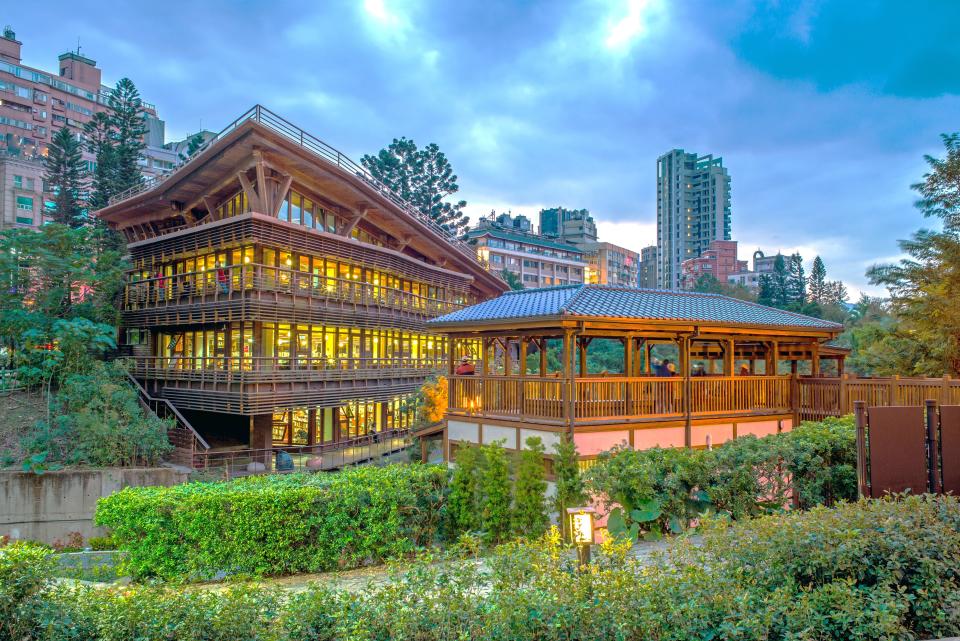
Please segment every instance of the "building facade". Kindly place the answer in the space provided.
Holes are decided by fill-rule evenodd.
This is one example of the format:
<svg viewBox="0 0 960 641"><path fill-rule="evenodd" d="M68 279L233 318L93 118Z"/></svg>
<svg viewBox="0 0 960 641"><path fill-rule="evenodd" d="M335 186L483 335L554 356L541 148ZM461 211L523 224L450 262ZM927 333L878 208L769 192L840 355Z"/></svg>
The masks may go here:
<svg viewBox="0 0 960 641"><path fill-rule="evenodd" d="M612 285L630 287L636 286L639 280L640 254L608 242L595 242L578 245L585 253L585 259L587 263L585 283L590 284Z"/></svg>
<svg viewBox="0 0 960 641"><path fill-rule="evenodd" d="M653 289L658 287L657 269L658 267L657 250L657 246L653 245L642 248L640 255L639 287Z"/></svg>
<svg viewBox="0 0 960 641"><path fill-rule="evenodd" d="M778 257L783 256L779 251L776 255L767 256L760 250L756 250L753 255L753 267L751 271L747 269L745 261L743 261L743 269L737 272L729 274L726 279L729 283L746 287L755 290L759 289L761 277L765 274L771 274L774 270L774 266Z"/></svg>
<svg viewBox="0 0 960 641"><path fill-rule="evenodd" d="M336 446L367 436L409 428L414 418L414 395L428 376L445 366L449 357L446 340L425 325L430 318L507 290L506 284L479 265L473 248L461 242L399 198L344 155L258 105L158 185L148 184L116 197L98 216L126 235L134 267L125 289L122 311L123 340L134 361L134 374L151 396L171 402L208 442L265 450L277 446Z"/></svg>
<svg viewBox="0 0 960 641"><path fill-rule="evenodd" d="M715 158L711 155L702 156L679 149L675 149L657 158L657 235L658 257L658 287L666 289L678 289L681 285L683 261L700 256L713 240L731 240L730 177L720 158Z"/></svg>
<svg viewBox="0 0 960 641"><path fill-rule="evenodd" d="M521 232L516 224L517 217L502 215L495 220L483 219L467 233L467 241L475 245L478 259L491 273L500 274L505 270L513 273L525 288L534 288L583 283L588 269L583 250L573 245L552 240L536 234Z"/></svg>
<svg viewBox="0 0 960 641"><path fill-rule="evenodd" d="M595 221L586 209L570 210L559 207L544 209L539 212L540 233L545 237L576 244L584 244L596 242L598 237Z"/></svg>
<svg viewBox="0 0 960 641"><path fill-rule="evenodd" d="M101 84L101 71L93 60L76 52L68 52L59 56L57 72L49 72L23 65L21 61L21 43L8 26L0 37L0 180L0 228L20 226L38 226L50 219L43 213L52 203L52 198L43 181L44 170L43 162L48 144L55 132L62 127L67 127L78 136L82 135L84 125L95 113L108 110L110 88ZM146 176L155 176L173 169L176 156L163 149L164 123L158 119L154 105L144 102L144 117L148 125L147 149L141 165ZM85 150L83 157L88 169L93 169L95 158Z"/></svg>
<svg viewBox="0 0 960 641"><path fill-rule="evenodd" d="M716 240L711 242L707 250L702 253L699 257L687 260L682 263L681 285L683 289L693 289L701 276L711 276L721 283L726 283L732 274L738 274L746 271L748 263L737 258L737 241L723 240Z"/></svg>

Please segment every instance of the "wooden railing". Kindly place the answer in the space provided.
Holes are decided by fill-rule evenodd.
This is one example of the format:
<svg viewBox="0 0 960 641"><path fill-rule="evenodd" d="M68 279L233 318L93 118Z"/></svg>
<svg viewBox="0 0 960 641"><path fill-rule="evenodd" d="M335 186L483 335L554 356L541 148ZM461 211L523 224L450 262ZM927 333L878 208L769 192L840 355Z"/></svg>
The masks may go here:
<svg viewBox="0 0 960 641"><path fill-rule="evenodd" d="M174 423L168 431L168 438L174 449L172 458L173 462L189 467L193 467L197 464L198 456L206 455L210 450L210 446L174 405L165 399L152 397L134 376L128 373L128 379L138 392L140 405L146 410L161 418L169 419Z"/></svg>
<svg viewBox="0 0 960 641"><path fill-rule="evenodd" d="M946 405L960 404L960 381L949 377L939 378L844 378L799 378L797 408L801 420L816 420L831 416L839 416L853 413L854 403L863 400L867 406L882 406L901 405L922 406L927 399Z"/></svg>
<svg viewBox="0 0 960 641"><path fill-rule="evenodd" d="M129 311L175 305L218 302L228 300L242 292L267 292L346 302L362 305L409 311L429 316L441 315L464 307L461 303L422 296L391 287L314 273L250 263L226 266L222 268L163 276L128 282L124 287L123 310Z"/></svg>
<svg viewBox="0 0 960 641"><path fill-rule="evenodd" d="M424 358L396 357L338 358L289 356L281 357L230 357L226 356L186 357L139 357L130 359L133 373L140 378L172 380L206 380L220 382L240 382L265 378L278 381L368 377L373 376L392 376L417 372L429 372L442 369L446 364L446 357Z"/></svg>
<svg viewBox="0 0 960 641"><path fill-rule="evenodd" d="M790 376L704 377L691 379L687 390L687 382L679 377L610 377L575 378L572 389L574 418L578 421L596 421L685 416L689 398L689 412L696 416L790 412L791 380ZM482 376L462 376L450 378L449 408L451 413L527 418L537 420L564 421L570 414L565 409L567 381L556 377Z"/></svg>

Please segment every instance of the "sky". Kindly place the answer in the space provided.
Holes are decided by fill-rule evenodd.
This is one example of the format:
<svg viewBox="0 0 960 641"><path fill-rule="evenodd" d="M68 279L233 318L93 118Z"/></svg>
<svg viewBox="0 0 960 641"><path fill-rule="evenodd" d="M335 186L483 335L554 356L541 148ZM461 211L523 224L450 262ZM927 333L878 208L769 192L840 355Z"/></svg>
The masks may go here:
<svg viewBox="0 0 960 641"><path fill-rule="evenodd" d="M930 223L918 213L910 186L926 172L924 154L941 154L940 133L959 131L960 3L949 0L874 1L594 0L527 2L424 0L291 1L204 0L139 3L105 1L78 5L57 0L32 6L29 17L13 23L27 65L55 70L57 54L78 46L103 69L106 84L128 75L167 124L167 140L181 139L201 127L217 131L258 102L357 159L404 135L422 146L435 141L451 160L472 219L495 209L535 217L541 207L588 208L595 217L602 239L636 250L655 242L656 158L674 148L722 157L732 179L733 236L744 259L758 248L767 253L800 251L809 265L816 254L824 258L830 278L844 280L852 292L882 293L864 275L867 266L899 257L897 240Z"/></svg>

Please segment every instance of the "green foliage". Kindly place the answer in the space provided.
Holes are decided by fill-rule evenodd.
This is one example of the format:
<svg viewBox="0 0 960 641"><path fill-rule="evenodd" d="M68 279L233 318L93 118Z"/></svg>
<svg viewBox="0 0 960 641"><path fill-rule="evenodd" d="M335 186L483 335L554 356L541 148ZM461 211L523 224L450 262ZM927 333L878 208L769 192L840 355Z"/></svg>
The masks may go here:
<svg viewBox="0 0 960 641"><path fill-rule="evenodd" d="M742 436L709 451L679 449L617 450L602 458L587 474L587 487L596 495L603 497L611 510L609 527L614 534L634 539L640 534L654 538L666 533L679 533L702 514L717 511L738 520L779 511L793 501L802 509L822 504L831 505L840 500L855 500L857 496L855 432L852 416L840 419L831 418L815 423L805 423L790 432L762 437Z"/></svg>
<svg viewBox="0 0 960 641"><path fill-rule="evenodd" d="M448 520L448 528L453 538L462 533L479 530L481 525L481 513L483 454L479 447L461 443L457 448L455 465L450 483L447 514Z"/></svg>
<svg viewBox="0 0 960 641"><path fill-rule="evenodd" d="M520 453L516 471L512 524L515 536L539 537L545 532L549 523L549 519L546 508L546 496L547 486L544 465L544 445L539 437L531 437L526 440L526 448Z"/></svg>
<svg viewBox="0 0 960 641"><path fill-rule="evenodd" d="M586 499L586 495L583 480L580 473L579 458L575 442L565 433L559 442L554 445L555 452L553 466L555 482L554 509L560 517L563 534L567 539L569 524L566 517L567 508L584 506Z"/></svg>
<svg viewBox="0 0 960 641"><path fill-rule="evenodd" d="M498 275L507 283L511 290L521 290L525 288L524 284L516 273L505 268Z"/></svg>
<svg viewBox="0 0 960 641"><path fill-rule="evenodd" d="M485 541L489 544L504 542L511 534L511 495L510 462L501 442L494 442L480 447L483 457L483 465L481 475L481 488L482 494L481 505L482 523Z"/></svg>
<svg viewBox="0 0 960 641"><path fill-rule="evenodd" d="M54 415L49 424L40 426L26 445L27 451L50 453L54 459L69 464L81 464L97 466L123 466L156 465L171 448L167 435L172 424L144 411L121 363L116 362L108 363L95 362L83 371L66 376L54 401Z"/></svg>
<svg viewBox="0 0 960 641"><path fill-rule="evenodd" d="M447 472L445 466L415 464L352 468L335 474L267 476L217 483L190 483L173 487L127 488L98 502L95 523L111 528L119 548L127 553L125 568L137 577L157 576L168 579L211 577L217 573L281 574L325 571L358 566L408 554L436 539L440 523Z"/></svg>
<svg viewBox="0 0 960 641"><path fill-rule="evenodd" d="M0 639L12 640L28 639L33 629L32 622L36 610L42 603L42 591L53 575L53 563L49 548L19 542L0 548Z"/></svg>
<svg viewBox="0 0 960 641"><path fill-rule="evenodd" d="M680 539L653 562L627 555L623 545L603 544L587 571L575 571L576 561L555 530L534 544L514 543L499 546L484 568L475 563L427 558L400 572L390 581L352 594L316 584L298 592L283 592L242 585L219 591L152 587L70 588L53 585L21 556L14 577L37 573L23 596L7 600L21 604L0 621L21 634L51 641L82 639L152 639L395 640L444 641L449 639L539 641L658 639L662 640L719 639L758 641L920 639L956 636L960 631L960 509L957 498L908 496L892 500L868 501L747 520L730 526L723 519L709 522L701 542ZM0 573L10 565L7 549L0 549Z"/></svg>
<svg viewBox="0 0 960 641"><path fill-rule="evenodd" d="M45 171L44 178L54 195L54 208L48 213L55 222L72 227L78 227L84 223L85 214L82 204L83 196L84 168L81 143L68 127L62 127L52 136L44 162Z"/></svg>
<svg viewBox="0 0 960 641"><path fill-rule="evenodd" d="M466 201L452 203L444 200L459 190L457 179L449 162L436 144L432 143L419 150L413 140L395 138L388 147L379 151L376 156L364 155L360 162L377 179L385 184L423 213L456 235L462 235L466 230L468 219L464 211Z"/></svg>
<svg viewBox="0 0 960 641"><path fill-rule="evenodd" d="M756 301L756 296L753 291L743 285L721 282L711 274L701 274L697 279L693 287L693 291L703 293L711 293L724 295L743 300L752 301Z"/></svg>

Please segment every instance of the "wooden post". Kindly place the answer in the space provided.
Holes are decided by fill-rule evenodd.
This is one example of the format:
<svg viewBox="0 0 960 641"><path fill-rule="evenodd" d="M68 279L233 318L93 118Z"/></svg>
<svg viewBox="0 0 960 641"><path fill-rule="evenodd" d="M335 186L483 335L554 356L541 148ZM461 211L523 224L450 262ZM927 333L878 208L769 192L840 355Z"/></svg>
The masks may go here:
<svg viewBox="0 0 960 641"><path fill-rule="evenodd" d="M540 376L545 378L547 367L547 337L540 337L538 345L540 352Z"/></svg>
<svg viewBox="0 0 960 641"><path fill-rule="evenodd" d="M587 359L588 339L585 337L581 337L576 340L580 347L579 354L579 376L582 377L586 376L587 370Z"/></svg>
<svg viewBox="0 0 960 641"><path fill-rule="evenodd" d="M456 356L455 351L458 344L458 340L452 337L449 339L448 356L448 378L454 375L455 369L455 360Z"/></svg>
<svg viewBox="0 0 960 641"><path fill-rule="evenodd" d="M690 338L685 336L680 339L680 359L683 364L682 374L683 378L683 407L685 420L684 425L684 444L686 448L692 448L691 394L691 382L689 362L690 358Z"/></svg>
<svg viewBox="0 0 960 641"><path fill-rule="evenodd" d="M525 393L526 387L525 382L526 370L527 342L528 338L525 336L519 336L519 364L518 372L520 377L519 386L519 403L521 420L524 420L525 414ZM519 429L517 433L519 434Z"/></svg>
<svg viewBox="0 0 960 641"><path fill-rule="evenodd" d="M779 345L778 341L773 341L771 346L772 348L771 360L772 362L772 368L769 374L772 375L778 375L779 355Z"/></svg>
<svg viewBox="0 0 960 641"><path fill-rule="evenodd" d="M854 409L856 428L856 449L858 492L859 497L870 497L870 491L866 469L867 461L866 438L867 420L866 405L864 401L860 400L854 402Z"/></svg>
<svg viewBox="0 0 960 641"><path fill-rule="evenodd" d="M791 375L791 382L790 389L792 417L792 429L797 427L800 421L800 398L799 377L795 369L794 370ZM791 362L795 366L796 360Z"/></svg>
<svg viewBox="0 0 960 641"><path fill-rule="evenodd" d="M841 375L839 381L838 406L838 415L843 416L847 413L848 397L847 383L845 375Z"/></svg>
<svg viewBox="0 0 960 641"><path fill-rule="evenodd" d="M629 378L633 376L633 368L634 352L633 350L634 338L632 334L628 334L624 343L624 377L628 379L625 383L624 388L624 392L625 414L629 416L633 414L632 407L632 387Z"/></svg>
<svg viewBox="0 0 960 641"><path fill-rule="evenodd" d="M644 367L643 372L645 376L651 376L652 343L651 345L649 341L645 340L643 342L643 349Z"/></svg>
<svg viewBox="0 0 960 641"><path fill-rule="evenodd" d="M511 339L508 337L503 337L502 343L504 354L504 376L508 376L512 375L512 358Z"/></svg>
<svg viewBox="0 0 960 641"><path fill-rule="evenodd" d="M569 438L573 441L574 435L575 418L574 413L574 381L573 377L572 366L574 343L574 336L572 330L565 330L563 338L562 352L563 368L563 378L565 382L563 386L564 392L564 406L568 423Z"/></svg>
<svg viewBox="0 0 960 641"><path fill-rule="evenodd" d="M890 381L888 391L888 406L894 406L898 404L899 388L899 375L894 375Z"/></svg>
<svg viewBox="0 0 960 641"><path fill-rule="evenodd" d="M939 460L937 442L937 424L938 420L937 403L935 400L929 399L925 401L926 427L926 439L928 462L929 484L929 491L938 495L942 490L940 481Z"/></svg>
<svg viewBox="0 0 960 641"><path fill-rule="evenodd" d="M734 375L735 363L735 345L733 339L728 339L724 345L724 375L729 377Z"/></svg>
<svg viewBox="0 0 960 641"><path fill-rule="evenodd" d="M811 346L811 375L817 378L820 374L819 344L820 342L814 342Z"/></svg>

